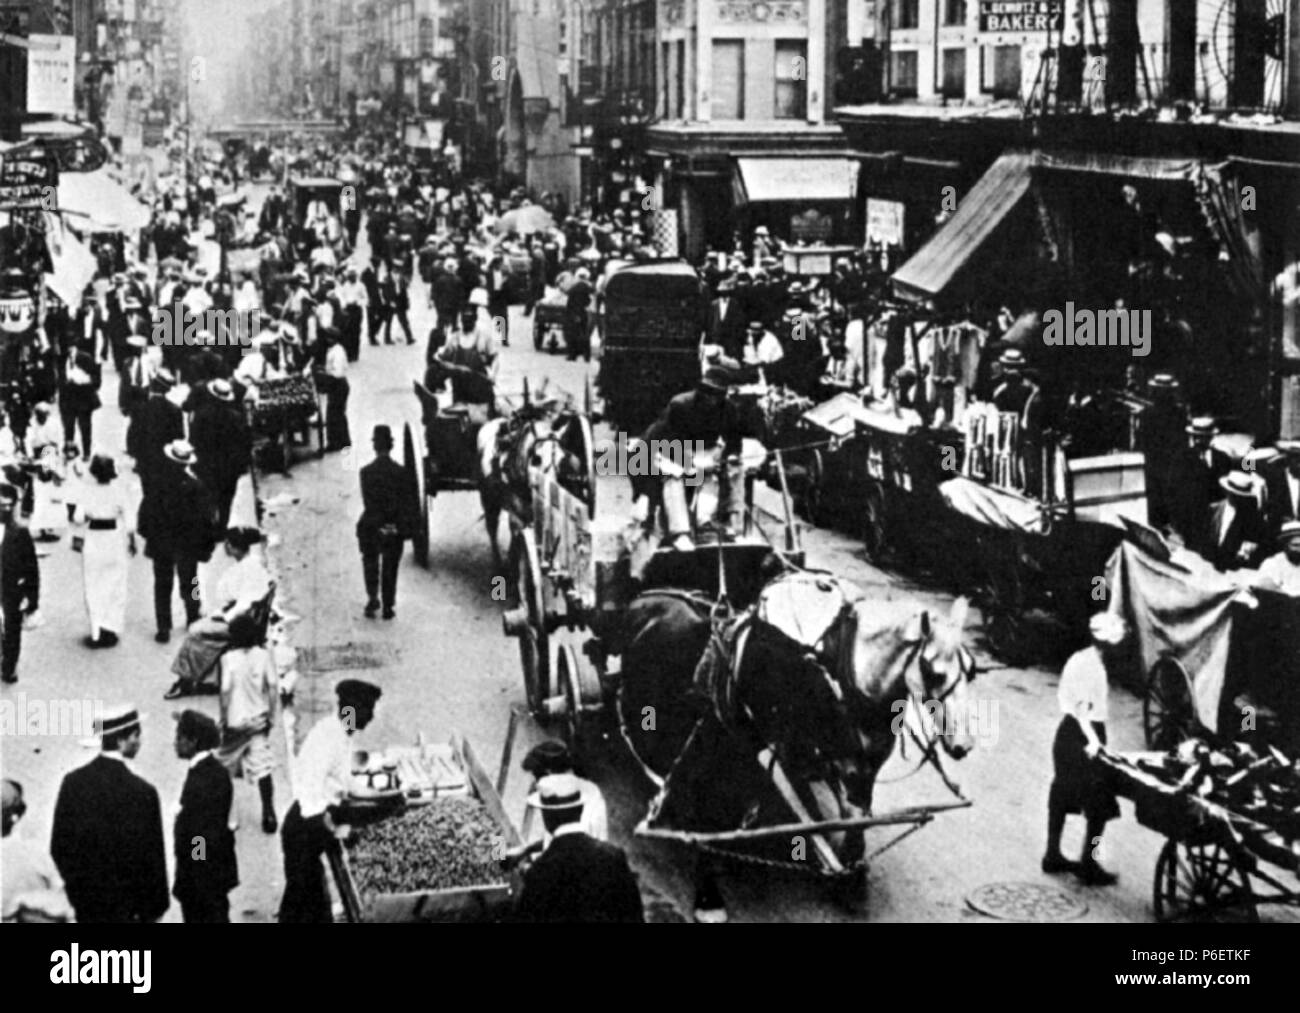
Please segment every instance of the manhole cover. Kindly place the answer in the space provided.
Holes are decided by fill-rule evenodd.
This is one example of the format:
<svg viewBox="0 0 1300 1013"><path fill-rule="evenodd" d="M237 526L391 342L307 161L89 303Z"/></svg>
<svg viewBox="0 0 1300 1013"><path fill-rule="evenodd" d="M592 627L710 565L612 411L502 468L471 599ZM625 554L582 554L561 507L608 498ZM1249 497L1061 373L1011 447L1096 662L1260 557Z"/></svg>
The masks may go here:
<svg viewBox="0 0 1300 1013"><path fill-rule="evenodd" d="M397 650L389 644L364 642L303 648L299 651L298 660L299 670L305 673L320 673L381 668L395 660Z"/></svg>
<svg viewBox="0 0 1300 1013"><path fill-rule="evenodd" d="M1035 883L1014 882L988 884L973 891L966 899L969 906L979 912L1002 920L1039 923L1067 921L1081 917L1089 910L1086 903L1054 887Z"/></svg>

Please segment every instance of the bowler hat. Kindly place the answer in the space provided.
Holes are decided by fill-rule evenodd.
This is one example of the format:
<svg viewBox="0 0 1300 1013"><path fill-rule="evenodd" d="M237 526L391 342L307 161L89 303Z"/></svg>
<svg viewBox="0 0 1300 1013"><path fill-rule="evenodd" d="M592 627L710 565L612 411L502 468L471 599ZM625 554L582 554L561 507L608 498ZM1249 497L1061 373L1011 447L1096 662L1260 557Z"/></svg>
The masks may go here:
<svg viewBox="0 0 1300 1013"><path fill-rule="evenodd" d="M336 694L338 701L341 706L361 707L372 708L382 695L382 690L372 683L357 679L344 679L336 687Z"/></svg>
<svg viewBox="0 0 1300 1013"><path fill-rule="evenodd" d="M524 771L540 778L550 774L571 771L573 765L568 746L557 740L546 740L534 747L525 757L521 765Z"/></svg>
<svg viewBox="0 0 1300 1013"><path fill-rule="evenodd" d="M375 446L384 449L391 449L394 445L394 440L391 427L385 424L379 424L374 427L372 437L372 441Z"/></svg>

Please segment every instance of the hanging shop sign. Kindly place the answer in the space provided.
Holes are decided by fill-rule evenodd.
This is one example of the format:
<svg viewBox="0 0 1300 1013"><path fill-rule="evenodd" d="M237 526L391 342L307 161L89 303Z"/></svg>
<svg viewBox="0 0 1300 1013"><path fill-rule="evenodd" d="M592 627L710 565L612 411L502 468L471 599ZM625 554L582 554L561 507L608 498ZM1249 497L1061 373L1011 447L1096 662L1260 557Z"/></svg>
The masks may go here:
<svg viewBox="0 0 1300 1013"><path fill-rule="evenodd" d="M903 246L905 205L900 202L868 198L866 205L866 238L868 243L880 243L898 246Z"/></svg>
<svg viewBox="0 0 1300 1013"><path fill-rule="evenodd" d="M18 209L40 209L49 207L50 195L56 191L58 180L58 165L51 157L5 157L0 154L0 211L10 211Z"/></svg>
<svg viewBox="0 0 1300 1013"><path fill-rule="evenodd" d="M6 288L0 295L0 332L7 334L22 334L31 329L35 321L37 308L35 299L28 293L20 290Z"/></svg>
<svg viewBox="0 0 1300 1013"><path fill-rule="evenodd" d="M1060 32L1063 20L1064 0L979 0L979 31L985 33Z"/></svg>

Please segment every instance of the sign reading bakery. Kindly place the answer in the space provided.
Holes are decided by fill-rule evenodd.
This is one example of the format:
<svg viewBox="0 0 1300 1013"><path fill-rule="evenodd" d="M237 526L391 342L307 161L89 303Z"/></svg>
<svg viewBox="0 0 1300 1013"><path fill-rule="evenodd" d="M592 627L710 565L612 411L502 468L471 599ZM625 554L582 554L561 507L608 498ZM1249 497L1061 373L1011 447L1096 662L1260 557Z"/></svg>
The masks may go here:
<svg viewBox="0 0 1300 1013"><path fill-rule="evenodd" d="M979 31L985 33L1000 33L1059 32L1062 28L1064 0L979 0Z"/></svg>

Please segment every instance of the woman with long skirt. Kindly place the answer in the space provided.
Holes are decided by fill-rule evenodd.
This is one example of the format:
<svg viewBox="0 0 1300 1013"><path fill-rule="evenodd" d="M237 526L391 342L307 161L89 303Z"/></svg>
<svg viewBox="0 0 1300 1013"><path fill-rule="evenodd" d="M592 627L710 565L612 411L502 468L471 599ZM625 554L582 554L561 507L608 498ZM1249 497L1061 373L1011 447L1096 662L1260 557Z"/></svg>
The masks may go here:
<svg viewBox="0 0 1300 1013"><path fill-rule="evenodd" d="M126 485L119 480L114 460L104 455L94 455L89 466L89 478L79 491L74 515L81 552L86 605L90 628L86 643L90 648L106 648L116 645L124 628L127 593L128 558L137 552Z"/></svg>

